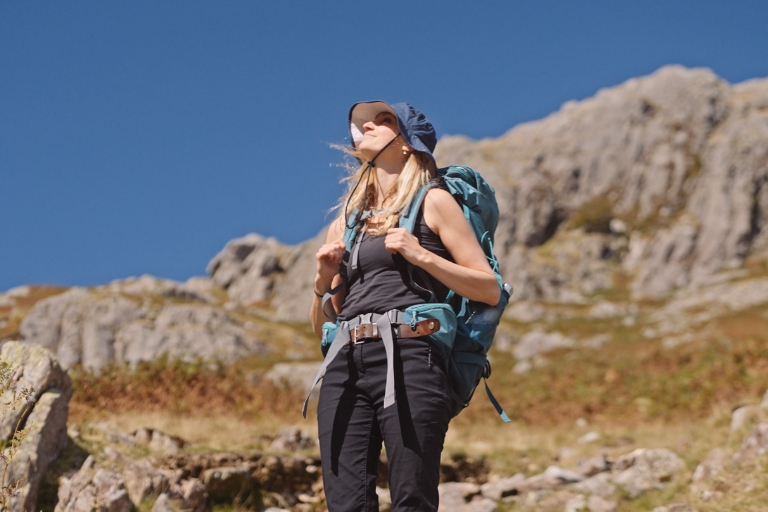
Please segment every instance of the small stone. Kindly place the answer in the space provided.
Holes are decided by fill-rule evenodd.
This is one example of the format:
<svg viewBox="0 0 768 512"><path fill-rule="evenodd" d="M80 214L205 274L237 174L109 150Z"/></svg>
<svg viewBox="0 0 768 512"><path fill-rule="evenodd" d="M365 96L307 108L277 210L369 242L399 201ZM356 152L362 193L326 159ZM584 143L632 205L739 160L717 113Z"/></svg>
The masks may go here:
<svg viewBox="0 0 768 512"><path fill-rule="evenodd" d="M561 468L553 465L548 467L544 472L544 476L549 479L558 480L564 483L572 483L579 482L584 480L584 476L580 474L570 471Z"/></svg>
<svg viewBox="0 0 768 512"><path fill-rule="evenodd" d="M629 493L630 497L637 497L642 493L654 489L663 489L666 483L672 479L675 475L683 470L685 466L684 462L674 453L666 449L638 449L617 459L612 468L614 482L624 487Z"/></svg>
<svg viewBox="0 0 768 512"><path fill-rule="evenodd" d="M692 480L695 483L699 483L704 482L718 475L725 467L729 461L729 459L727 451L721 448L716 448L709 452L709 453L698 465L693 473Z"/></svg>
<svg viewBox="0 0 768 512"><path fill-rule="evenodd" d="M315 447L317 444L315 440L311 438L308 432L299 429L294 427L289 427L281 430L273 441L270 446L270 451L282 452L302 450Z"/></svg>
<svg viewBox="0 0 768 512"><path fill-rule="evenodd" d="M158 497L152 507L151 512L174 512L170 505L169 500L167 494L163 493L158 496Z"/></svg>
<svg viewBox="0 0 768 512"><path fill-rule="evenodd" d="M670 504L672 505L656 507L651 512L695 512L695 509L691 506L687 504L683 503Z"/></svg>
<svg viewBox="0 0 768 512"><path fill-rule="evenodd" d="M151 430L151 439L148 446L153 450L171 453L177 452L187 444L183 439L175 436L171 436L157 430Z"/></svg>
<svg viewBox="0 0 768 512"><path fill-rule="evenodd" d="M768 453L768 422L761 422L754 427L737 452L733 457L734 460L740 462L757 456L761 456Z"/></svg>
<svg viewBox="0 0 768 512"><path fill-rule="evenodd" d="M589 494L604 497L610 497L616 490L616 486L610 482L610 475L607 473L601 473L570 486L571 489L577 492Z"/></svg>
<svg viewBox="0 0 768 512"><path fill-rule="evenodd" d="M604 453L601 453L600 455L579 460L577 467L577 472L587 477L590 477L602 472L607 471L610 469L609 463Z"/></svg>
<svg viewBox="0 0 768 512"><path fill-rule="evenodd" d="M733 411L730 426L731 431L736 431L742 429L750 422L758 419L765 414L764 408L760 405L749 405L740 407Z"/></svg>
<svg viewBox="0 0 768 512"><path fill-rule="evenodd" d="M525 481L525 476L522 474L517 474L512 477L500 479L496 481L484 483L481 487L481 492L484 497L497 501L508 496L515 495L518 493L518 485Z"/></svg>
<svg viewBox="0 0 768 512"><path fill-rule="evenodd" d="M595 442L599 440L601 436L597 431L591 431L579 437L576 441L580 444L586 444Z"/></svg>
<svg viewBox="0 0 768 512"><path fill-rule="evenodd" d="M588 498L587 502L587 506L590 512L614 512L618 507L618 502L605 499L599 496L593 495Z"/></svg>

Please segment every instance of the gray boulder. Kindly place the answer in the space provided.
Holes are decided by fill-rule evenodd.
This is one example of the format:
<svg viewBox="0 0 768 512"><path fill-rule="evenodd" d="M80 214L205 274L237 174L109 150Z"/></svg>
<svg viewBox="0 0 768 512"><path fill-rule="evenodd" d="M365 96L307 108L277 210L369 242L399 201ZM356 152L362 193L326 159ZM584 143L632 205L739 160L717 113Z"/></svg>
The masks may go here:
<svg viewBox="0 0 768 512"><path fill-rule="evenodd" d="M117 332L114 343L114 360L134 365L142 361L150 361L165 355L172 359L191 361L199 358L229 362L251 355L265 355L270 349L266 343L255 339L246 333L242 326L221 310L210 306L179 304L170 304L161 309L152 323L145 320L128 323Z"/></svg>
<svg viewBox="0 0 768 512"><path fill-rule="evenodd" d="M275 278L274 274L282 271L280 264L280 254L284 248L273 238L265 238L255 234L250 234L242 238L232 240L211 261L208 265L207 270L213 281L226 290L231 300L244 305L267 300L270 295Z"/></svg>
<svg viewBox="0 0 768 512"><path fill-rule="evenodd" d="M58 494L58 502L53 512L79 512L83 511L104 512L132 512L134 506L131 502L123 480L118 474L102 469L96 469L93 458L89 457L77 473L70 478L63 478L60 483Z"/></svg>
<svg viewBox="0 0 768 512"><path fill-rule="evenodd" d="M768 452L768 422L761 422L756 425L749 434L733 457L734 460L740 462L764 455Z"/></svg>
<svg viewBox="0 0 768 512"><path fill-rule="evenodd" d="M225 289L231 301L242 306L269 302L277 319L282 320L305 321L313 298L313 279L316 268L315 254L325 240L326 228L314 238L300 245L293 247L283 246L274 239L252 234L230 241L221 252L212 259L207 268L213 282Z"/></svg>
<svg viewBox="0 0 768 512"><path fill-rule="evenodd" d="M114 291L140 293L145 287L157 291L153 286L159 282L153 278L142 278L138 280L109 285L104 289L87 290L74 288L62 294L42 300L35 305L21 323L20 330L26 344L43 346L54 352L65 369L81 363L87 369L98 371L110 362L127 363L133 366L142 361L150 361L165 355L172 359L191 361L201 359L229 362L248 356L267 354L270 349L266 343L256 339L245 330L242 325L221 309L206 304L186 303L137 304L139 300L147 297L128 298Z"/></svg>
<svg viewBox="0 0 768 512"><path fill-rule="evenodd" d="M168 490L171 479L165 471L155 468L150 461L144 459L137 461L127 463L122 473L127 491L131 501L137 505L154 496L158 496Z"/></svg>
<svg viewBox="0 0 768 512"><path fill-rule="evenodd" d="M80 288L72 288L65 293L42 300L31 309L20 325L20 332L26 344L43 346L54 352L63 367L69 368L79 363L86 368L98 370L114 358L114 340L117 330L126 324L144 316L146 312L137 304L119 295L104 296L97 293L92 293Z"/></svg>
<svg viewBox="0 0 768 512"><path fill-rule="evenodd" d="M633 497L637 497L642 493L654 489L663 489L665 484L681 473L685 467L684 461L668 449L638 449L617 459L612 468L612 478L613 482L623 487Z"/></svg>
<svg viewBox="0 0 768 512"><path fill-rule="evenodd" d="M14 372L9 383L9 388L0 398L5 404L13 402L13 393L25 389L33 389L29 402L20 404L16 409L6 410L0 417L0 432L3 441L9 441L13 436L17 426L27 431L7 469L6 482L19 482L18 493L11 501L8 509L12 511L34 510L40 483L48 468L68 442L66 425L68 414L68 403L72 393L71 380L47 350L40 347L27 347L17 342L7 342L0 352L0 361L10 365Z"/></svg>

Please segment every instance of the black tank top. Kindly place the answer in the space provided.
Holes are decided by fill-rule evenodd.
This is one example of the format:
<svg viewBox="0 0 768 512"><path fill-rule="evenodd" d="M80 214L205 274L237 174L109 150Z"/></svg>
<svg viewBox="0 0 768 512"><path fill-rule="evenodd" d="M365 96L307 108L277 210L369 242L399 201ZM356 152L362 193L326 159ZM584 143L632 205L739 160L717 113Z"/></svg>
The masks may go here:
<svg viewBox="0 0 768 512"><path fill-rule="evenodd" d="M346 295L338 320L348 320L358 315L371 312L381 314L393 309L404 309L411 305L429 302L429 295L410 285L409 266L406 259L399 254L392 254L387 251L384 244L386 235L372 235L364 233L358 256L358 267L356 271L351 270L349 263L349 251L345 256L347 276ZM453 261L450 255L437 234L430 229L423 218L423 210L421 210L416 221L413 234L424 248L443 258ZM413 277L418 284L435 292L438 301L444 301L449 289L436 279L425 272L419 273L417 268L413 268ZM422 274L429 280L428 286L424 284Z"/></svg>

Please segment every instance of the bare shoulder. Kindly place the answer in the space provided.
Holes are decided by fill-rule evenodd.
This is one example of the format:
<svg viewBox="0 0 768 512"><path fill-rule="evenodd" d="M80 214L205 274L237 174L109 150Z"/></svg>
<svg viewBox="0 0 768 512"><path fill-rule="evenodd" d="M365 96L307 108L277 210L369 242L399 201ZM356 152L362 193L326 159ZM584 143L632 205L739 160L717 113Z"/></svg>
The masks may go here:
<svg viewBox="0 0 768 512"><path fill-rule="evenodd" d="M427 193L425 197L425 204L427 208L438 210L440 212L447 210L445 209L452 210L458 208L458 204L451 194L446 190L438 188L432 188Z"/></svg>
<svg viewBox="0 0 768 512"><path fill-rule="evenodd" d="M428 217L438 216L443 217L459 214L463 215L461 212L461 208L457 202L449 192L443 189L435 188L429 190L425 197L424 207L425 215Z"/></svg>
<svg viewBox="0 0 768 512"><path fill-rule="evenodd" d="M424 219L429 227L435 232L439 234L442 227L448 224L459 222L464 219L463 213L458 203L448 191L442 189L434 188L428 191L425 197L424 206Z"/></svg>
<svg viewBox="0 0 768 512"><path fill-rule="evenodd" d="M329 226L326 238L326 243L330 243L334 242L343 238L344 232L343 220L341 217L337 217Z"/></svg>

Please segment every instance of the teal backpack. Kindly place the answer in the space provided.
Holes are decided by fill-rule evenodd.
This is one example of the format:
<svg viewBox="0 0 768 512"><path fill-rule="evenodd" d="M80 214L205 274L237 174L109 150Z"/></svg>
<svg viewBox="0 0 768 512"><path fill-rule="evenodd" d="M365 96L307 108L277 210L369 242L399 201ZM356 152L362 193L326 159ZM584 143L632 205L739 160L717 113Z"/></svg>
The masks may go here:
<svg viewBox="0 0 768 512"><path fill-rule="evenodd" d="M422 292L428 293L431 298L430 302L409 307L403 313L402 322L413 324L424 319L436 319L440 321L441 329L429 337L435 347L442 354L454 404L452 413L455 417L468 405L481 379L490 378L491 368L487 356L502 314L508 303L512 287L502 282L497 259L493 250L493 239L499 216L494 190L479 173L468 167L460 166L452 166L436 171L447 189L460 205L482 248L495 275L501 291L499 303L494 306L469 300L450 291L444 303L438 303L433 292L420 286L411 278L411 283ZM428 191L435 184L430 184L419 191L405 214L400 217L399 225L412 233L422 203ZM323 334L321 348L325 356L334 339L339 323L327 322L322 327ZM345 229L344 240L353 261L359 246L357 242L359 228ZM486 380L485 387L488 396L502 420L506 422L510 420L491 392ZM422 274L422 283L430 283L422 269L409 264L409 273ZM331 294L338 290L334 290L324 298L324 307Z"/></svg>

